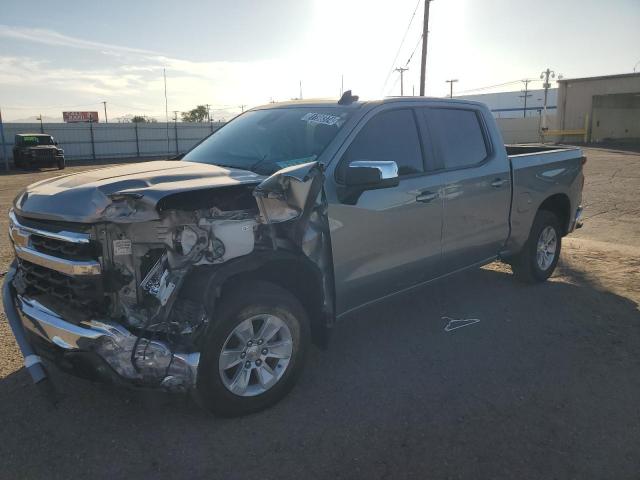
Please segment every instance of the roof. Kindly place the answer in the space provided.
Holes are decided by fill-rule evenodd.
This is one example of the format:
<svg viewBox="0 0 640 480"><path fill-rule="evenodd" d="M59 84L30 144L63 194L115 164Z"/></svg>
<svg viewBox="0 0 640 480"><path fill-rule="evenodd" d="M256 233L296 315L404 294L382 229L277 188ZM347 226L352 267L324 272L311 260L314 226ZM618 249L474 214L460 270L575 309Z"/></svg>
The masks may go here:
<svg viewBox="0 0 640 480"><path fill-rule="evenodd" d="M559 79L558 81L559 83L572 82L582 81L603 80L611 79L628 78L636 77L640 78L640 72L635 73L630 73L609 75L589 77L585 77L564 79Z"/></svg>
<svg viewBox="0 0 640 480"><path fill-rule="evenodd" d="M482 103L464 99L435 97L415 96L393 96L380 99L360 100L344 105L340 105L337 99L320 99L298 100L270 103L253 108L252 110L259 109L277 108L286 107L329 107L333 106L338 107L358 109L365 105L404 102L426 101L442 103L471 104L478 105Z"/></svg>

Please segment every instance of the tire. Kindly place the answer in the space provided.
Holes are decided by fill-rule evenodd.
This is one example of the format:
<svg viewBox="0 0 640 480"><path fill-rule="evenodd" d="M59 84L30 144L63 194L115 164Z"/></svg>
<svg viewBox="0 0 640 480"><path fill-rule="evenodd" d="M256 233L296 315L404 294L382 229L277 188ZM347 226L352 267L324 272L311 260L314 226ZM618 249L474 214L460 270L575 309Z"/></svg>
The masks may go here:
<svg viewBox="0 0 640 480"><path fill-rule="evenodd" d="M57 161L57 167L60 171L61 170L65 168L65 160L63 159Z"/></svg>
<svg viewBox="0 0 640 480"><path fill-rule="evenodd" d="M25 160L19 156L15 156L14 159L14 167L17 169L25 169Z"/></svg>
<svg viewBox="0 0 640 480"><path fill-rule="evenodd" d="M263 410L276 403L288 393L294 385L301 372L310 341L310 324L305 310L296 298L283 288L268 282L254 281L235 289L223 298L206 335L198 371L196 399L201 406L217 415L228 417L239 416ZM269 330L280 329L267 341L259 337L267 315L269 320ZM289 354L289 359L268 357L276 352L276 348L290 348L290 352L278 351L277 355L285 358ZM231 354L227 363L221 362L223 350ZM248 334L249 330L245 329L239 335L238 330L253 324L253 335ZM236 362L241 362L225 369L226 364ZM287 347L287 338L291 339L291 346ZM243 384L248 378L248 385Z"/></svg>
<svg viewBox="0 0 640 480"><path fill-rule="evenodd" d="M561 248L561 235L560 224L557 216L552 212L544 210L540 210L536 215L528 238L522 250L512 259L511 264L512 270L517 279L526 283L537 283L545 281L553 274L560 256ZM549 240L552 236L555 240L553 254L545 253L551 250L549 242L546 249L540 252L544 260L539 257L538 252L539 242L547 244L544 240ZM544 233L546 239L541 239Z"/></svg>

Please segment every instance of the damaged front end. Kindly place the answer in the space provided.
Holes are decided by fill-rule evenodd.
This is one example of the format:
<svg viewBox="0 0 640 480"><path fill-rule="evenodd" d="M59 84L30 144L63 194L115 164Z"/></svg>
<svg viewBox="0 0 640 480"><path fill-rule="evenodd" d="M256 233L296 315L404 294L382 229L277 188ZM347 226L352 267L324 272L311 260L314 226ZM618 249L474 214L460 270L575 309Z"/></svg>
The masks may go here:
<svg viewBox="0 0 640 480"><path fill-rule="evenodd" d="M11 215L10 231L18 263L8 279L21 322L39 352L54 359L58 364L74 364L85 355L94 356L93 370L130 384L174 390L188 390L195 386L206 331L210 323L215 321L215 304L225 281L238 274L245 274L266 265L281 253L305 262L317 271L321 315L328 326L333 316L333 275L326 200L324 196L322 166L315 162L284 169L265 179L210 188L185 189L149 196L148 191L131 189L109 193L107 202L101 206L97 222L90 224L55 222L22 216L18 203Z"/></svg>

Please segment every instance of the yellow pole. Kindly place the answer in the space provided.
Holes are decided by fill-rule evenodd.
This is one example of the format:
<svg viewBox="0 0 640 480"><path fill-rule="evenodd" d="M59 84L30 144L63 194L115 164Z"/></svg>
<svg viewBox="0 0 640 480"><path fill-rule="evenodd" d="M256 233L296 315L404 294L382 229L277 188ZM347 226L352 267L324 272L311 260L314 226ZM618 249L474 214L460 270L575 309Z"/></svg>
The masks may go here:
<svg viewBox="0 0 640 480"><path fill-rule="evenodd" d="M589 116L588 112L585 116L584 130L584 134L583 139L584 143L587 143L588 141L588 134Z"/></svg>

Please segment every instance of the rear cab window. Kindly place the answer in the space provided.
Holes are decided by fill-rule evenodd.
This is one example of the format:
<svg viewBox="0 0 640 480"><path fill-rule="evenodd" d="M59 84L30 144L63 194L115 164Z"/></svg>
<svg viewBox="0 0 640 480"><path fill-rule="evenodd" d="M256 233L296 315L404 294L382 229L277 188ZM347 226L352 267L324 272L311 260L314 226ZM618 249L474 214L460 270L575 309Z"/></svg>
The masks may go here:
<svg viewBox="0 0 640 480"><path fill-rule="evenodd" d="M426 119L430 135L436 148L438 169L455 169L471 167L483 163L489 155L489 149L483 125L478 112L474 109L433 107L421 109Z"/></svg>

